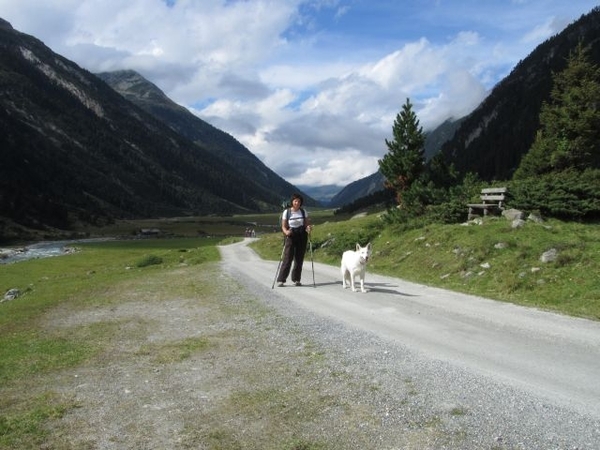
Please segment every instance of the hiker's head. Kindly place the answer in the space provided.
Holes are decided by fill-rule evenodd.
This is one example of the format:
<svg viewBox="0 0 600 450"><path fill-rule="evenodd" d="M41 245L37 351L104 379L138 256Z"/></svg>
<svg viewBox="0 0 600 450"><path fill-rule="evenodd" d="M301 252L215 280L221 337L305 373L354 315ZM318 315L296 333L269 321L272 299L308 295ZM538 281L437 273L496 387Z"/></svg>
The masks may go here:
<svg viewBox="0 0 600 450"><path fill-rule="evenodd" d="M293 207L301 207L303 203L303 199L302 195L298 194L299 193L294 193L291 197L290 203L292 206ZM294 203L294 201L297 200L300 202L296 205Z"/></svg>

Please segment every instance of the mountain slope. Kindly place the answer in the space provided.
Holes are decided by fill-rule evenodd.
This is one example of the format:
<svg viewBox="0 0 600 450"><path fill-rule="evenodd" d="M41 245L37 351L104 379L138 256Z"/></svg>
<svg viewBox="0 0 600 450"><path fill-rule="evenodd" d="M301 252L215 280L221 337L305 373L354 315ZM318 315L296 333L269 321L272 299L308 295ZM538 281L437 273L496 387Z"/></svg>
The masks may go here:
<svg viewBox="0 0 600 450"><path fill-rule="evenodd" d="M340 207L349 204L358 199L366 196L383 189L385 178L378 170L377 172L356 181L346 186L334 196L332 198L330 202L330 207Z"/></svg>
<svg viewBox="0 0 600 450"><path fill-rule="evenodd" d="M0 19L0 176L0 215L26 226L42 228L48 226L67 228L75 220L101 223L116 218L169 216L187 214L230 213L279 209L281 194L265 188L245 176L222 158L184 137L120 95L99 78L52 51L37 39L14 30L8 22Z"/></svg>
<svg viewBox="0 0 600 450"><path fill-rule="evenodd" d="M580 43L590 47L590 57L596 64L600 64L600 8L597 7L570 25L560 33L541 44L526 58L517 65L510 74L497 85L479 107L466 117L452 139L444 143L441 150L447 161L453 162L460 173L475 172L484 180L509 179L517 168L523 155L529 151L539 125L539 115L542 103L549 100L552 86L552 74L565 69L567 56Z"/></svg>
<svg viewBox="0 0 600 450"><path fill-rule="evenodd" d="M133 70L100 73L96 75L107 83L115 90L126 98L166 124L179 134L201 146L224 161L231 163L241 173L269 192L277 193L279 197L287 199L298 189L286 181L270 169L257 157L232 136L220 130L199 118L183 107L177 104L167 97L158 87ZM313 205L317 202L304 193L306 205Z"/></svg>

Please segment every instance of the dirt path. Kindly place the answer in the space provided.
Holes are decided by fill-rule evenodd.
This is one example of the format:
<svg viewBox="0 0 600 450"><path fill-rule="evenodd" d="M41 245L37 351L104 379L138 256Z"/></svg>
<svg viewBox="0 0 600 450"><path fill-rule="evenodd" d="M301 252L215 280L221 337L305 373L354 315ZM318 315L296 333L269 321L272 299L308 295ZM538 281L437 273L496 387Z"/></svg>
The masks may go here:
<svg viewBox="0 0 600 450"><path fill-rule="evenodd" d="M310 260L305 262L303 273L304 286L299 290L295 287L276 288L277 294L320 315L341 321L350 326L366 331L384 339L399 343L430 358L442 360L479 375L492 377L496 381L518 388L545 399L549 403L567 407L600 420L600 323L587 320L573 318L410 283L399 279L368 274L366 284L370 291L364 294L342 289L339 269L315 263L315 289L312 284L312 265ZM268 287L276 268L272 262L263 261L243 243L221 248L224 266Z"/></svg>

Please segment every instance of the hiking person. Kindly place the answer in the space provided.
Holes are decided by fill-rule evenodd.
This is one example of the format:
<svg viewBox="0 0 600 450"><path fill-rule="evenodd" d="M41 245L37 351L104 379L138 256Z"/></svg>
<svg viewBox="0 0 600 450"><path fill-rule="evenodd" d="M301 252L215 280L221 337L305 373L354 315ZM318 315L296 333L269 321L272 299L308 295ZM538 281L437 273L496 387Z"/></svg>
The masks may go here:
<svg viewBox="0 0 600 450"><path fill-rule="evenodd" d="M303 263L306 251L308 239L308 235L312 228L308 214L302 207L303 201L302 195L296 193L291 196L291 207L285 209L282 214L281 223L281 228L284 235L284 246L282 262L277 278L279 288L283 287L291 270L291 281L297 286L301 286L301 278Z"/></svg>

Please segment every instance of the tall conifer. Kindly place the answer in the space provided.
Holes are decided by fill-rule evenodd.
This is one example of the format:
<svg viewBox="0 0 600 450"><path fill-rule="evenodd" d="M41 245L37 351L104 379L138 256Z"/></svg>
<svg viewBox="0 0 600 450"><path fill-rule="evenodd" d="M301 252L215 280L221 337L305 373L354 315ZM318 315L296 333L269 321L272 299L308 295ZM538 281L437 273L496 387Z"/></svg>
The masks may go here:
<svg viewBox="0 0 600 450"><path fill-rule="evenodd" d="M408 98L402 107L402 111L397 115L392 129L393 137L392 141L384 140L388 148L388 153L378 161L380 170L386 181L386 187L395 191L398 204L402 205L402 195L421 175L425 166L424 152L425 136Z"/></svg>

